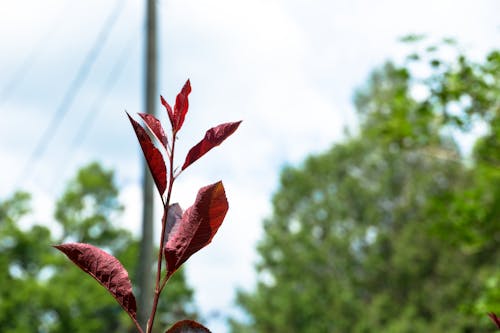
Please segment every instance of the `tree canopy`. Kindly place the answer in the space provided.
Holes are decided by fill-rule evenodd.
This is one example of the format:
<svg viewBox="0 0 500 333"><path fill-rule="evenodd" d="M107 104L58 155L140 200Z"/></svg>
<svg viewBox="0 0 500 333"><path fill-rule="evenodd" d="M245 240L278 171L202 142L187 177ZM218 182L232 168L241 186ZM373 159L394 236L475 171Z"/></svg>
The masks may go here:
<svg viewBox="0 0 500 333"><path fill-rule="evenodd" d="M282 169L279 186L273 197L273 213L264 222L264 235L258 246L260 260L256 267L259 278L254 291L239 292L237 302L248 315L247 320L231 322L232 332L295 332L299 333L336 332L491 332L492 326L485 312L500 311L500 150L500 52L494 50L481 62L473 62L447 39L443 44L429 46L411 55L400 65L389 62L373 72L365 85L355 93L355 104L360 121L359 131L322 154L311 156L298 166L288 166ZM478 128L483 128L482 135L475 134L475 143L471 153L464 151L464 133L477 133ZM454 58L445 57L442 49L454 50Z"/></svg>
<svg viewBox="0 0 500 333"><path fill-rule="evenodd" d="M97 163L92 163L79 170L57 202L54 214L56 223L49 228L32 220L29 193L18 192L0 203L0 271L4 272L0 284L0 330L7 333L40 332L54 333L63 332L99 333L104 332L126 332L134 326L112 297L98 283L75 267L60 253L50 246L69 241L88 243L102 247L117 257L129 271L133 282L138 256L138 240L127 230L116 223L123 208L118 199L118 190L115 184L113 172L105 169ZM175 321L196 315L193 299L193 292L185 282L184 275L181 270L171 280L164 296L169 301L160 303L158 326L166 327ZM29 229L19 227L22 220L31 225Z"/></svg>

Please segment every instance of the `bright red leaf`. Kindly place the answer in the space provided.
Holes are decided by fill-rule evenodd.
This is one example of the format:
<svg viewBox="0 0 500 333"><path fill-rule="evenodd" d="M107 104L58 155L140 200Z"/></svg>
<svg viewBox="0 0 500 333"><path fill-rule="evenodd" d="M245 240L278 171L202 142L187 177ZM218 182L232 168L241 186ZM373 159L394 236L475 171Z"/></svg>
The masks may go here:
<svg viewBox="0 0 500 333"><path fill-rule="evenodd" d="M202 325L194 321L190 320L183 320L176 323L169 329L164 333L210 333L212 332Z"/></svg>
<svg viewBox="0 0 500 333"><path fill-rule="evenodd" d="M178 132L181 128L184 122L185 116L188 110L189 106L188 97L191 91L190 80L188 79L181 90L181 92L177 95L173 110L172 108L165 99L161 95L161 101L162 105L166 108L172 128L174 133Z"/></svg>
<svg viewBox="0 0 500 333"><path fill-rule="evenodd" d="M62 252L79 267L84 271L91 276L107 289L134 321L136 320L136 300L132 291L132 286L126 270L118 260L113 256L98 248L88 244L80 243L70 243L59 245L54 247Z"/></svg>
<svg viewBox="0 0 500 333"><path fill-rule="evenodd" d="M151 114L143 113L139 113L139 115L144 121L150 130L167 151L168 149L168 140L160 121L152 115Z"/></svg>
<svg viewBox="0 0 500 333"><path fill-rule="evenodd" d="M174 120L175 118L174 128L176 132L181 128L185 118L185 116L188 110L189 106L188 98L182 94L178 94L176 98L176 101L174 107Z"/></svg>
<svg viewBox="0 0 500 333"><path fill-rule="evenodd" d="M175 133L180 130L184 122L185 116L188 110L189 106L188 97L191 91L190 80L188 79L178 95L177 94L176 101L174 107L174 121L173 128Z"/></svg>
<svg viewBox="0 0 500 333"><path fill-rule="evenodd" d="M180 93L187 97L191 93L192 89L191 90L190 80L188 79L181 90L181 92Z"/></svg>
<svg viewBox="0 0 500 333"><path fill-rule="evenodd" d="M133 127L139 142L156 185L161 196L165 192L166 188L167 181L166 177L166 166L163 157L161 153L154 145L151 139L147 133L141 125L137 122L127 113L130 121Z"/></svg>
<svg viewBox="0 0 500 333"><path fill-rule="evenodd" d="M201 157L213 148L219 145L228 137L235 132L240 125L241 121L236 122L225 123L212 128L207 131L204 138L197 144L191 148L187 155L184 163L181 170L187 169L186 168Z"/></svg>
<svg viewBox="0 0 500 333"><path fill-rule="evenodd" d="M488 314L491 319L496 325L499 330L500 330L500 318L494 313L490 313Z"/></svg>
<svg viewBox="0 0 500 333"><path fill-rule="evenodd" d="M170 275L174 272L193 254L210 243L223 221L228 209L228 204L222 182L218 182L200 189L194 204L183 213L181 221L173 224L166 236L164 253L167 263L167 269Z"/></svg>
<svg viewBox="0 0 500 333"><path fill-rule="evenodd" d="M172 128L174 128L174 122L175 124L174 115L172 108L168 103L163 97L164 96L160 96L162 105L166 108L168 115Z"/></svg>

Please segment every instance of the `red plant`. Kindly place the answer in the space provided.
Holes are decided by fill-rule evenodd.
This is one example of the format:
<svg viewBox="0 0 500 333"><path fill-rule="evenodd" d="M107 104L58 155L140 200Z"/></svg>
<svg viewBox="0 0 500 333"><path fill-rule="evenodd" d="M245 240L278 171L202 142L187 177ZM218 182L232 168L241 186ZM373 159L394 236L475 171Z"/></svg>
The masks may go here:
<svg viewBox="0 0 500 333"><path fill-rule="evenodd" d="M159 150L145 128L127 114L137 137L161 198L164 210L156 276L153 305L147 325L146 333L151 333L160 295L168 280L181 265L193 254L209 244L223 221L228 209L228 204L222 182L220 181L200 189L193 205L184 212L177 203L170 204L170 200L174 181L185 169L213 148L219 145L237 129L241 121L221 124L208 130L202 140L190 149L181 168L175 168L174 163L175 145L178 131L182 128L189 106L188 97L191 91L189 79L177 96L173 110L162 96L160 100L166 109L171 126L170 141L159 120L149 114L139 114L151 135L155 137L161 145ZM144 333L136 317L137 310L135 298L127 271L115 257L92 245L80 243L69 243L55 246L59 250L85 272L90 275L106 288L128 314L140 333ZM192 332L197 333L210 332L205 326L190 320L184 320L174 324L166 333ZM165 276L161 276L164 258L166 265ZM169 163L165 163L164 154Z"/></svg>
<svg viewBox="0 0 500 333"><path fill-rule="evenodd" d="M500 330L500 318L494 313L492 312L488 314L491 319L496 325L499 330Z"/></svg>

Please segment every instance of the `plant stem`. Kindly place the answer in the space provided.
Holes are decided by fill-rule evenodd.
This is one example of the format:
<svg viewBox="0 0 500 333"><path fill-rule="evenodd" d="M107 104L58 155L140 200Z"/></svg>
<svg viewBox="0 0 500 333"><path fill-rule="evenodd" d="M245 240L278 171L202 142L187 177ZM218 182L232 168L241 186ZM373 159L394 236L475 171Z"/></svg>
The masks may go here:
<svg viewBox="0 0 500 333"><path fill-rule="evenodd" d="M144 331L143 332L142 328L136 318L131 317L139 333L143 333Z"/></svg>
<svg viewBox="0 0 500 333"><path fill-rule="evenodd" d="M162 219L162 224L158 257L156 277L156 283L154 293L154 298L151 312L150 317L148 321L146 333L151 333L153 326L158 304L159 297L170 275L168 272L168 266L167 271L164 281L162 281L160 286L160 283L163 258L163 254L165 238L165 231L167 222L169 206L173 186L175 179L173 171L174 155L175 148L176 134L174 130L172 137L172 141L171 152L168 157L169 157L170 166L169 173L169 182L167 190L167 196L164 202L164 211Z"/></svg>

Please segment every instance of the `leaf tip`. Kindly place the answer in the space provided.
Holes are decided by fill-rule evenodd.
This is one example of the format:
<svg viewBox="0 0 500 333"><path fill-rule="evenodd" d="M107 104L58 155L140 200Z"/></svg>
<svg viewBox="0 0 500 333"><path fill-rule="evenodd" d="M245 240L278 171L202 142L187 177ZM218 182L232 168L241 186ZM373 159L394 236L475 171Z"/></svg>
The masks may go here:
<svg viewBox="0 0 500 333"><path fill-rule="evenodd" d="M190 93L192 90L191 86L190 79L188 78L184 86L181 91L181 93L185 95L187 97Z"/></svg>

